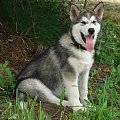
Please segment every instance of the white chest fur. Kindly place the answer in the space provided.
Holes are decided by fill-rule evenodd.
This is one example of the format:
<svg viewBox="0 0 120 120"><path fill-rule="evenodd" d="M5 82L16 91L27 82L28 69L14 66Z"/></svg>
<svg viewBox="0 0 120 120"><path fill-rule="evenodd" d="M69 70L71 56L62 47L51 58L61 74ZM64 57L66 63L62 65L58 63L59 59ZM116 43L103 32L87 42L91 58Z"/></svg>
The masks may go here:
<svg viewBox="0 0 120 120"><path fill-rule="evenodd" d="M93 59L93 53L90 53L86 51L83 51L74 49L73 51L75 56L76 57L69 57L68 60L69 63L73 68L78 75L79 75L79 73L86 69L90 69L92 65L94 60Z"/></svg>

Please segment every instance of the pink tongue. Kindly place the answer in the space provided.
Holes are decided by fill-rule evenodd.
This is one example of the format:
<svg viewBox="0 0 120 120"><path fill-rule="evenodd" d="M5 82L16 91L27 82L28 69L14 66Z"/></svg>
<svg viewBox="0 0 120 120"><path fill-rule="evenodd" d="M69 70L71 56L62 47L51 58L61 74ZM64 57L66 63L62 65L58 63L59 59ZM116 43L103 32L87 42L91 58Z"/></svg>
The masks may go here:
<svg viewBox="0 0 120 120"><path fill-rule="evenodd" d="M87 51L91 52L94 48L94 42L92 36L85 36L86 40L86 47Z"/></svg>

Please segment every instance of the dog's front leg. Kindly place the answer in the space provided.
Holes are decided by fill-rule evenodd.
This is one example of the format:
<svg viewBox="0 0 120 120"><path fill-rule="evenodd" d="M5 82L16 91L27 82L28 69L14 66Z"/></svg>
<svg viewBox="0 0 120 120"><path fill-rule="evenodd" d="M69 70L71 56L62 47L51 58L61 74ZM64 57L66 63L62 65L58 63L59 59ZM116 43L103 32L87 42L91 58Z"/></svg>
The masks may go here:
<svg viewBox="0 0 120 120"><path fill-rule="evenodd" d="M89 70L85 70L87 71L82 72L80 76L79 77L78 86L79 84L79 86L80 100L83 105L85 106L86 105L86 101L90 101L88 99L88 84L89 74Z"/></svg>
<svg viewBox="0 0 120 120"><path fill-rule="evenodd" d="M80 103L79 96L78 81L78 79L68 79L70 78L66 76L65 78L64 76L64 83L66 90L66 91L70 105L68 106L71 106L74 111L80 110L78 109L84 110L84 108L82 104Z"/></svg>

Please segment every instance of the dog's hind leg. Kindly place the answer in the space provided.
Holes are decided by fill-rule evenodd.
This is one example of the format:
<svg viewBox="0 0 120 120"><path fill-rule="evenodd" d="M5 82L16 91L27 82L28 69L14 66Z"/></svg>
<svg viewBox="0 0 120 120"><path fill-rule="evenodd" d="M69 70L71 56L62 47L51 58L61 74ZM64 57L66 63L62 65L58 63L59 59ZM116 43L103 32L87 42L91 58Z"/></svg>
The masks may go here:
<svg viewBox="0 0 120 120"><path fill-rule="evenodd" d="M17 88L19 93L19 91L20 91L27 94L25 95L29 95L31 98L35 98L35 96L37 96L37 100L40 101L45 102L54 103L58 105L60 105L60 99L55 96L49 88L48 88L42 83L38 80L36 79L26 79L22 81L21 80L21 84L20 82ZM62 103L63 106L69 106L69 102L65 100L63 100ZM22 102L23 97L22 97L22 93L21 96L18 96ZM23 95L25 97L24 95L26 94Z"/></svg>

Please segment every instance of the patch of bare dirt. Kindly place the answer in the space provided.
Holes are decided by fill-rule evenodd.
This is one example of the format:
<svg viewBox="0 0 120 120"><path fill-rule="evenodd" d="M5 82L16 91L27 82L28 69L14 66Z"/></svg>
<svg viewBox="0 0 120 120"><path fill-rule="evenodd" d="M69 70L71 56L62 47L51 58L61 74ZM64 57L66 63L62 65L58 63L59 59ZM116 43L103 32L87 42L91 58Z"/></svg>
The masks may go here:
<svg viewBox="0 0 120 120"><path fill-rule="evenodd" d="M16 76L17 73L18 75L18 73L23 67L23 65L24 67L26 63L28 63L31 58L37 51L37 45L35 48L35 46L31 41L30 39L22 38L24 37L14 36L10 36L6 39L8 40L1 40L0 43L0 63L5 63L3 62L8 61L10 62L9 66Z"/></svg>
<svg viewBox="0 0 120 120"><path fill-rule="evenodd" d="M111 67L108 66L103 64L98 63L94 63L93 67L91 68L95 69L99 69L98 73L92 78L94 82L98 83L99 82L103 82L103 80L110 71Z"/></svg>

